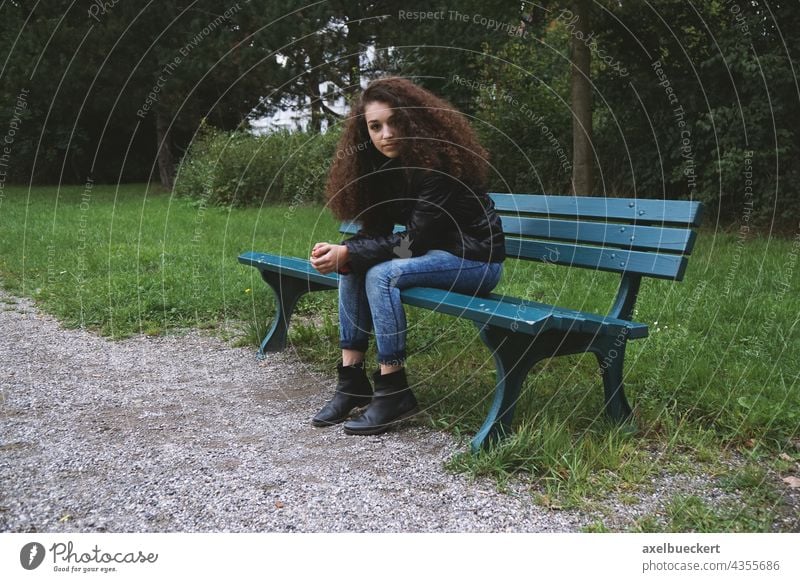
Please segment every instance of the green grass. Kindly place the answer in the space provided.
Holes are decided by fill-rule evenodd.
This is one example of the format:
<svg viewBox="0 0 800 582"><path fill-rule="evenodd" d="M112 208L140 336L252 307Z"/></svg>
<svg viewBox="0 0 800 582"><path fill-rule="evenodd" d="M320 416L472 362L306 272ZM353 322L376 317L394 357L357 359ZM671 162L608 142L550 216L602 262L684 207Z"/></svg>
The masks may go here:
<svg viewBox="0 0 800 582"><path fill-rule="evenodd" d="M711 533L720 532L762 532L767 533L773 531L773 523L777 516L775 509L774 499L766 498L758 498L754 503L752 499L746 504L729 500L711 506L705 501L696 496L686 496L680 495L674 497L667 506L666 519L660 520L651 515L638 519L631 528L632 532L648 533L671 532L675 533L686 532Z"/></svg>
<svg viewBox="0 0 800 582"><path fill-rule="evenodd" d="M271 316L272 296L256 271L240 265L235 258L244 250L267 249L289 255L305 255L313 241L338 238L336 223L320 207L286 207L231 211L169 196L158 188L148 190L145 185L95 186L88 191L84 187L38 188L31 190L7 187L0 208L0 272L6 290L36 299L40 306L59 317L68 327L87 327L118 340L136 333L153 334L179 327L216 327L229 322L246 322L253 342Z"/></svg>
<svg viewBox="0 0 800 582"><path fill-rule="evenodd" d="M736 234L702 230L683 283L644 280L634 319L650 324L650 337L630 343L626 360L626 389L635 408L637 433L609 425L602 416L602 383L594 356L565 357L540 364L527 380L516 411L516 433L498 447L478 455L459 455L450 461L451 469L495 477L500 484L520 473L533 479L541 504L556 508L590 504L609 495L621 496L631 504L662 471L709 474L718 486L737 482L746 504L729 514L692 497L673 501L687 511L641 519L634 529L668 529L762 531L772 515L764 507L780 508L773 491L776 478L798 472L797 461L772 462L781 455L794 455L800 427L799 246L791 240L755 236L741 241ZM321 206L269 206L246 209L211 208L141 185L95 186L87 193L83 187L27 189L7 186L0 202L0 276L6 289L31 298L70 327L82 326L114 338L186 327L238 330L237 342L256 346L273 314L272 297L256 271L235 261L239 253L251 249L304 257L316 240L339 240L336 221ZM430 423L468 439L479 428L492 396L494 363L469 322L408 306L409 373ZM610 274L509 260L498 291L564 306L604 313L611 307L619 277ZM306 362L331 373L339 356L336 293L315 293L302 299L289 338ZM771 469L769 473L720 462L742 454Z"/></svg>

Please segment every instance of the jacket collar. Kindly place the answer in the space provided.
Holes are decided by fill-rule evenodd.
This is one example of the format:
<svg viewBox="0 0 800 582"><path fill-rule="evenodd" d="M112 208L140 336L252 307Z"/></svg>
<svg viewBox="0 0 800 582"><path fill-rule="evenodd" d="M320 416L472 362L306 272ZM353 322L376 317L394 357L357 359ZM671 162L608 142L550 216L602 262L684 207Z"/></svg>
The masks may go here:
<svg viewBox="0 0 800 582"><path fill-rule="evenodd" d="M381 156L385 158L384 160L374 164L374 172L378 172L383 170L390 169L396 167L399 163L399 157L391 158Z"/></svg>

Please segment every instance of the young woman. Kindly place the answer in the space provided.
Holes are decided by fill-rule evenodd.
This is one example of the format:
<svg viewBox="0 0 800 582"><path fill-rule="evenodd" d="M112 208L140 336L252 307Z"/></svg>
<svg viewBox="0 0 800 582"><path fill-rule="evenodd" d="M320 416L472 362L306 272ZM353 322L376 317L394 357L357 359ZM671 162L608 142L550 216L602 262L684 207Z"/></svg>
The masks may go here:
<svg viewBox="0 0 800 582"><path fill-rule="evenodd" d="M371 82L353 107L339 142L326 187L327 202L336 218L357 221L362 226L357 234L340 244L316 243L311 254L311 264L321 273L340 272L339 287L340 346L343 360L338 365L338 385L333 397L311 421L315 426L327 426L346 421L354 408L369 406L343 426L347 434L377 434L417 411L417 403L405 375L406 318L399 291L412 286L434 287L472 295L488 294L500 280L506 250L501 222L485 189L488 168L487 155L464 117L447 102L404 78L390 77ZM374 375L374 392L365 372L364 361L370 334L374 330L379 368ZM405 225L404 232L394 233L394 224Z"/></svg>

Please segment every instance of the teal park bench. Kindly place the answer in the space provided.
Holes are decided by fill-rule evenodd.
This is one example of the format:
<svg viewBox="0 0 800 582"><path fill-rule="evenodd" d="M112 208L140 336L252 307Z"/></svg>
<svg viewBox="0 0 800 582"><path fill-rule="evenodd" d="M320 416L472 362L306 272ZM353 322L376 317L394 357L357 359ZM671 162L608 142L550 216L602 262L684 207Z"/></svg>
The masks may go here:
<svg viewBox="0 0 800 582"><path fill-rule="evenodd" d="M496 367L495 395L486 420L472 442L472 451L508 433L523 382L531 368L541 360L557 356L590 352L595 353L602 371L606 414L614 421L623 422L632 414L623 390L623 366L627 341L647 337L648 325L631 320L643 276L681 281L697 234L691 229L700 225L702 206L699 202L683 201L513 194L491 194L503 222L508 257L618 273L622 276L611 311L605 316L493 293L486 296L471 296L433 288L407 288L400 293L403 303L471 320L477 326L481 338L492 353ZM258 352L281 351L286 345L289 322L298 299L307 292L338 288L338 274L321 275L304 259L248 251L239 257L239 262L256 267L277 297L277 315ZM355 233L356 225L343 222L341 233Z"/></svg>

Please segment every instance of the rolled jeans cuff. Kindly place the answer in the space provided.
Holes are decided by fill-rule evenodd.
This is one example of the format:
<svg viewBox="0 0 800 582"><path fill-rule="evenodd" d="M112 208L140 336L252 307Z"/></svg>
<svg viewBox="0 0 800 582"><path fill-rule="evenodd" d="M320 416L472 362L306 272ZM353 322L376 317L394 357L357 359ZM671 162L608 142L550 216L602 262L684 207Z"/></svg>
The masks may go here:
<svg viewBox="0 0 800 582"><path fill-rule="evenodd" d="M343 349L356 350L354 351L366 352L369 344L368 340L366 341L354 341L340 340L340 348Z"/></svg>

